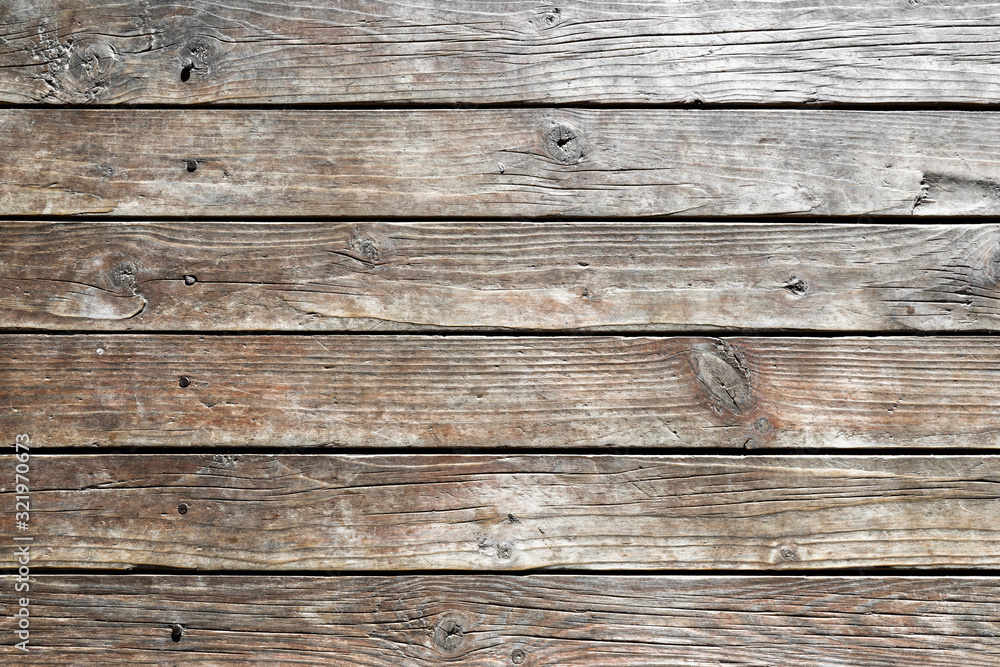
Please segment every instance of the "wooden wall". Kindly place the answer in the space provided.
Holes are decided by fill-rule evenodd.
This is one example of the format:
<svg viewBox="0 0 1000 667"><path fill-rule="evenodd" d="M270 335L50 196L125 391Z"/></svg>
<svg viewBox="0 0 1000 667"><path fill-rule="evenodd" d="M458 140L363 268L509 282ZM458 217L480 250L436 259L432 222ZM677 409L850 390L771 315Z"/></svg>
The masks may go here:
<svg viewBox="0 0 1000 667"><path fill-rule="evenodd" d="M719 0L544 3L524 0L312 0L300 3L119 0L0 0L0 438L2 664L39 665L661 665L675 667L983 667L1000 665L1000 224L1000 1L926 0L723 2Z"/></svg>

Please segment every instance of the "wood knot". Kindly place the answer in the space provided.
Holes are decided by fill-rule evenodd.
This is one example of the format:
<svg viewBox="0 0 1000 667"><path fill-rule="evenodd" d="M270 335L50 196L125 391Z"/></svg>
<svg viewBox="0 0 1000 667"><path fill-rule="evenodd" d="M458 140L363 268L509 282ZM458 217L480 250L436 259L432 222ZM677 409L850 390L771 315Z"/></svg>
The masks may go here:
<svg viewBox="0 0 1000 667"><path fill-rule="evenodd" d="M741 414L752 407L753 398L749 371L734 349L729 346L725 346L720 349L694 349L692 353L692 365L697 381L707 395L710 405L720 414Z"/></svg>
<svg viewBox="0 0 1000 667"><path fill-rule="evenodd" d="M988 262L987 270L990 277L993 281L1000 282L1000 250L995 250L990 256Z"/></svg>
<svg viewBox="0 0 1000 667"><path fill-rule="evenodd" d="M511 544L504 542L497 544L496 551L497 558L501 560L510 560L513 556L513 548Z"/></svg>
<svg viewBox="0 0 1000 667"><path fill-rule="evenodd" d="M433 641L435 646L444 653L455 654L460 652L464 649L468 642L467 634L468 630L468 625L465 619L458 614L450 613L441 618L433 628Z"/></svg>
<svg viewBox="0 0 1000 667"><path fill-rule="evenodd" d="M787 281L782 285L784 289L795 295L800 296L806 294L809 288L808 283L804 280L797 277L793 277Z"/></svg>
<svg viewBox="0 0 1000 667"><path fill-rule="evenodd" d="M559 123L547 129L544 134L544 141L546 153L553 159L560 163L568 165L578 163L582 158L585 152L585 146L581 133L576 128L564 123Z"/></svg>
<svg viewBox="0 0 1000 667"><path fill-rule="evenodd" d="M123 293L134 295L137 286L136 267L132 262L125 260L121 260L114 263L109 272L109 280L113 286Z"/></svg>
<svg viewBox="0 0 1000 667"><path fill-rule="evenodd" d="M111 44L101 41L94 41L89 43L74 45L70 61L70 69L76 73L78 80L85 81L104 81L121 65L117 52Z"/></svg>
<svg viewBox="0 0 1000 667"><path fill-rule="evenodd" d="M114 77L122 68L122 62L115 48L105 41L81 39L67 46L63 83L65 87L89 102L97 101L101 95L111 84Z"/></svg>
<svg viewBox="0 0 1000 667"><path fill-rule="evenodd" d="M778 548L778 555L783 562L795 562L799 560L798 554L793 545L785 545Z"/></svg>
<svg viewBox="0 0 1000 667"><path fill-rule="evenodd" d="M562 22L562 13L560 9L556 7L549 7L541 10L535 17L533 21L534 25L540 30L544 30L556 27Z"/></svg>
<svg viewBox="0 0 1000 667"><path fill-rule="evenodd" d="M188 42L182 46L179 54L180 66L180 79L183 83L188 81L192 73L204 74L209 72L212 64L216 60L215 48L212 43L204 39L196 39Z"/></svg>
<svg viewBox="0 0 1000 667"><path fill-rule="evenodd" d="M364 261L370 263L378 262L380 258L380 251L374 239L362 236L351 238L350 243L351 249Z"/></svg>

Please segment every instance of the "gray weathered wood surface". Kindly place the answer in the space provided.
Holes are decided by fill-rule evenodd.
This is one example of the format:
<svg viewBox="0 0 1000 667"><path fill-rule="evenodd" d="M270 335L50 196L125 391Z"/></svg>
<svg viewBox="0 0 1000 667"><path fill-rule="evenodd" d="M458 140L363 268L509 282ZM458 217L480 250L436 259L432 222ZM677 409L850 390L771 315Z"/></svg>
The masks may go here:
<svg viewBox="0 0 1000 667"><path fill-rule="evenodd" d="M39 576L32 585L38 651L17 664L46 665L302 664L371 666L460 664L481 667L501 665L661 665L758 667L772 664L787 667L892 667L917 664L928 667L993 667L1000 659L1000 643L994 629L1000 607L996 600L996 579L972 577L886 577L522 576L303 577L295 576L58 576ZM9 590L12 576L0 579Z"/></svg>
<svg viewBox="0 0 1000 667"><path fill-rule="evenodd" d="M645 665L771 667L998 666L996 573L1000 571L1000 455L1000 352L1000 209L1000 1L875 0L852 4L806 0L538 4L524 0L311 0L305 3L114 0L0 0L0 105L0 149L0 433L31 435L31 465L0 456L0 536L30 538L32 653L24 660L10 631L0 644L22 664ZM12 580L0 577L4 618L15 619ZM29 566L8 547L0 567Z"/></svg>
<svg viewBox="0 0 1000 667"><path fill-rule="evenodd" d="M10 222L0 224L0 326L10 329L195 331L598 330L672 332L717 330L882 331L1000 331L1000 227L996 224L875 224L546 222L454 223L58 223Z"/></svg>
<svg viewBox="0 0 1000 667"><path fill-rule="evenodd" d="M121 569L142 566L220 570L347 571L589 569L687 569L808 570L851 567L972 568L996 569L1000 564L1000 509L997 498L1000 458L993 456L889 456L765 457L578 455L275 455L220 455L66 455L33 457L32 534L33 567ZM13 507L12 488L4 480L3 502ZM12 567L12 552L7 553L4 567Z"/></svg>
<svg viewBox="0 0 1000 667"><path fill-rule="evenodd" d="M698 0L681 4L664 0L610 4L592 0L552 4L520 0L421 2L314 0L303 5L250 0L230 5L201 0L162 4L136 0L8 0L0 20L0 101L20 103L356 103L360 102L445 103L604 103L949 102L985 104L1000 102L996 18L1000 5L991 0L956 3L890 0L859 3L806 0L733 4L718 0Z"/></svg>
<svg viewBox="0 0 1000 667"><path fill-rule="evenodd" d="M102 334L81 336L6 335L0 338L0 432L29 433L37 447L259 446L270 447L672 447L768 448L915 447L996 448L1000 443L1000 393L992 390L1000 380L1000 350L994 338L747 338L328 336L212 336Z"/></svg>
<svg viewBox="0 0 1000 667"><path fill-rule="evenodd" d="M0 209L7 215L103 214L121 217L156 216L348 216L391 217L532 216L623 217L627 216L864 215L1000 215L1000 113L746 110L588 110L514 109L371 111L164 109L0 109Z"/></svg>

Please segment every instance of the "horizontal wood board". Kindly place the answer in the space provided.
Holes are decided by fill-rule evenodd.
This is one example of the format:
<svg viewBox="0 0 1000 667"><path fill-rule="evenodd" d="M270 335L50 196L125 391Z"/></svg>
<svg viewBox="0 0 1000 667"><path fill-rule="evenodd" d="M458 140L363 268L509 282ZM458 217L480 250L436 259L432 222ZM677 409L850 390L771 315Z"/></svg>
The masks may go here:
<svg viewBox="0 0 1000 667"><path fill-rule="evenodd" d="M680 4L663 0L607 4L591 0L562 3L511 1L398 2L371 0L315 0L304 5L250 0L233 5L197 0L175 3L151 3L138 0L21 0L10 2L0 22L0 101L23 104L372 103L534 103L941 103L996 104L1000 99L995 44L999 4L992 0L955 3L894 0L819 3L809 0L732 3L702 0Z"/></svg>
<svg viewBox="0 0 1000 667"><path fill-rule="evenodd" d="M783 665L789 667L891 667L917 663L931 667L988 667L1000 660L1000 645L994 633L998 608L995 579L971 577L889 577L533 576L305 577L41 575L32 584L35 651L17 663L34 665L323 664L368 666L460 664L481 667L501 665L668 665L694 667ZM5 575L0 581L8 589L13 578Z"/></svg>
<svg viewBox="0 0 1000 667"><path fill-rule="evenodd" d="M0 222L0 327L11 329L139 331L602 331L696 331L787 330L836 332L867 331L1000 331L1000 224L838 224L666 222L508 222L144 223Z"/></svg>
<svg viewBox="0 0 1000 667"><path fill-rule="evenodd" d="M0 211L11 216L98 214L120 217L155 216L253 217L340 216L407 218L546 216L595 217L662 216L866 216L870 215L993 216L1000 214L1000 113L645 109L590 110L521 108L384 111L165 109L0 109Z"/></svg>
<svg viewBox="0 0 1000 667"><path fill-rule="evenodd" d="M782 457L749 456L469 455L220 455L45 455L33 457L32 518L25 536L32 536L33 568L124 569L147 567L269 571L531 570L541 568L615 570L809 570L882 567L996 569L1000 563L1000 458L993 456L868 456ZM0 500L13 507L11 483L4 480ZM11 513L0 524L13 530Z"/></svg>
<svg viewBox="0 0 1000 667"><path fill-rule="evenodd" d="M994 448L1000 445L1000 394L990 390L1000 379L1000 349L993 338L747 338L332 336L96 335L80 336L6 335L0 338L0 370L7 381L0 387L0 429L9 433L29 432L36 447L112 447L124 450L146 447L429 447L449 449L475 447L685 447L822 449L852 447Z"/></svg>

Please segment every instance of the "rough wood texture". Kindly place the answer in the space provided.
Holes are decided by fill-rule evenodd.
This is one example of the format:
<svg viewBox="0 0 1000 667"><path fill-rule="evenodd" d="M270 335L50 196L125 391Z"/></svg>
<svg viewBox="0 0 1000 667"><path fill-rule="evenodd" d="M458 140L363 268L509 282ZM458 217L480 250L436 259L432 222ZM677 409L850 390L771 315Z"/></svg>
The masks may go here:
<svg viewBox="0 0 1000 667"><path fill-rule="evenodd" d="M490 216L815 215L1000 215L1000 113L922 112L499 109L435 111L295 111L110 109L9 109L0 112L0 210L9 215L101 213L116 216L298 216L433 217Z"/></svg>
<svg viewBox="0 0 1000 667"><path fill-rule="evenodd" d="M993 456L898 457L626 456L535 455L527 456L414 455L405 456L195 455L39 455L32 460L31 526L33 567L124 568L143 566L221 570L521 570L539 568L604 569L804 569L883 566L994 568L1000 566L1000 510L997 499L1000 458ZM1 500L12 508L11 474L4 476ZM13 567L13 552L7 552L4 567ZM13 528L9 512L0 525Z"/></svg>
<svg viewBox="0 0 1000 667"><path fill-rule="evenodd" d="M910 447L1000 447L1000 393L992 390L1000 380L1000 348L994 338L846 338L836 339L758 338L490 337L354 336L195 336L127 335L77 336L8 335L0 338L0 433L29 433L36 446L112 446L126 449L145 446L392 447L732 447L761 448Z"/></svg>
<svg viewBox="0 0 1000 667"><path fill-rule="evenodd" d="M998 331L1000 325L1000 224L948 225L507 222L503 223L3 223L0 227L0 326L7 328L182 331L535 330L702 331L706 330L901 331Z"/></svg>
<svg viewBox="0 0 1000 667"><path fill-rule="evenodd" d="M1000 606L996 601L996 579L968 577L822 577L522 576L311 577L159 576L42 576L32 582L34 653L20 665L104 665L245 664L400 665L428 666L456 662L468 666L527 665L664 665L696 667L781 665L785 667L894 667L917 664L928 667L990 667L1000 662L1000 645L994 629ZM173 641L174 625L182 626L179 641ZM9 591L12 576L0 579Z"/></svg>
<svg viewBox="0 0 1000 667"><path fill-rule="evenodd" d="M447 103L662 102L938 102L995 103L1000 101L995 19L1000 7L995 1L951 3L893 0L827 3L804 0L733 4L719 0L698 0L681 4L664 0L610 4L594 0L552 4L524 1L419 2L314 0L308 3L278 3L250 0L228 5L204 0L155 4L140 0L8 0L0 24L0 100L9 102L96 103L318 103L395 102Z"/></svg>

